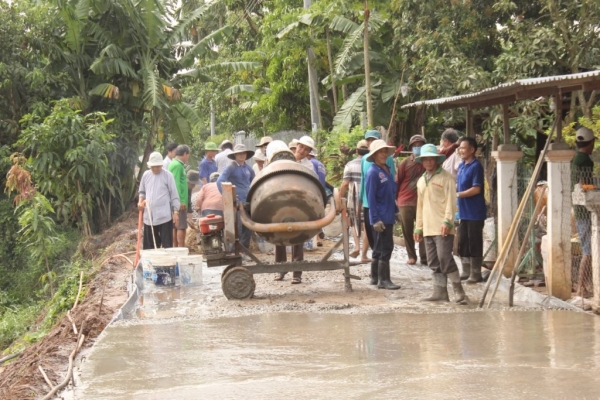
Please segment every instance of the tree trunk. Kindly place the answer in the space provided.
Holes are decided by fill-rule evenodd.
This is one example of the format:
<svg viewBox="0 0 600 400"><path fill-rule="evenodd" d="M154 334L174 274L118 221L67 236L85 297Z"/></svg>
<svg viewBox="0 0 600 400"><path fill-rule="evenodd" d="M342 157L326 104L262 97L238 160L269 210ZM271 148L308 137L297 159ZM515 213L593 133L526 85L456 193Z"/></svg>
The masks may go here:
<svg viewBox="0 0 600 400"><path fill-rule="evenodd" d="M326 36L327 49L329 65L331 80L333 96L334 110L333 114L336 115L338 111L337 89L335 81L334 71L334 67L332 53L330 38L329 34L329 30L326 26L325 30Z"/></svg>
<svg viewBox="0 0 600 400"><path fill-rule="evenodd" d="M371 94L370 64L369 55L369 38L368 27L369 17L368 0L365 0L364 18L364 52L365 86L365 92L367 108L367 123L369 127L374 127L373 114L373 108Z"/></svg>

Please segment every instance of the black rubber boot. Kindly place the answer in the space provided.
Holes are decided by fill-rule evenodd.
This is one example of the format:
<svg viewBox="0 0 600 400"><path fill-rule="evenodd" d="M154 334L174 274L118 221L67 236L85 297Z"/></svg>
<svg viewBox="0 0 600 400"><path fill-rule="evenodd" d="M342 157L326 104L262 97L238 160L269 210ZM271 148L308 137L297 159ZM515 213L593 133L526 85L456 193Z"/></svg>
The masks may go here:
<svg viewBox="0 0 600 400"><path fill-rule="evenodd" d="M481 273L482 265L483 261L483 257L472 257L470 258L471 264L471 270L469 278L466 283L469 284L475 284L483 281Z"/></svg>
<svg viewBox="0 0 600 400"><path fill-rule="evenodd" d="M468 299L465 293L461 283L461 278L459 275L458 270L447 275L452 284L453 289L455 296L454 302L463 305L467 304Z"/></svg>
<svg viewBox="0 0 600 400"><path fill-rule="evenodd" d="M397 290L401 288L400 286L393 283L390 278L390 266L388 261L379 260L378 269L379 280L378 284L378 288L381 289L393 290Z"/></svg>
<svg viewBox="0 0 600 400"><path fill-rule="evenodd" d="M471 262L469 257L461 257L462 271L460 275L460 279L463 281L468 279L470 277L471 267Z"/></svg>
<svg viewBox="0 0 600 400"><path fill-rule="evenodd" d="M378 283L378 266L379 260L373 258L371 262L371 273L370 278L371 276L370 283L372 285L377 285Z"/></svg>
<svg viewBox="0 0 600 400"><path fill-rule="evenodd" d="M433 295L427 298L423 299L423 301L429 301L433 302L444 301L449 301L449 298L447 288L447 278L445 274L439 273L433 273Z"/></svg>

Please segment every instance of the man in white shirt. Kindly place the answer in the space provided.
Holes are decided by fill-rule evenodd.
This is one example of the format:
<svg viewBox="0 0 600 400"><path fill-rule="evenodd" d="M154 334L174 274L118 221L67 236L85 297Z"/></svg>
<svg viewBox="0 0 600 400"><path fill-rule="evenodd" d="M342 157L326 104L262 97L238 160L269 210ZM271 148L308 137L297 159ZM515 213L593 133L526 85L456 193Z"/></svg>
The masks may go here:
<svg viewBox="0 0 600 400"><path fill-rule="evenodd" d="M221 152L217 154L214 158L218 168L217 172L221 174L224 170L232 161L227 157L233 150L233 143L228 140L224 140L219 146Z"/></svg>
<svg viewBox="0 0 600 400"><path fill-rule="evenodd" d="M163 169L168 171L168 167L171 162L175 157L176 150L179 144L175 143L171 143L166 146L167 154L163 161Z"/></svg>

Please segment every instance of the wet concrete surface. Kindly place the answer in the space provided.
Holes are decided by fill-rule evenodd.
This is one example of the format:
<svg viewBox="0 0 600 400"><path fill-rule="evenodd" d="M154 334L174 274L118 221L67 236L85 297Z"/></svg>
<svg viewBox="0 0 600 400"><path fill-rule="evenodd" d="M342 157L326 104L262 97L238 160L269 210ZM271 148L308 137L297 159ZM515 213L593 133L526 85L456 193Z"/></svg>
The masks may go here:
<svg viewBox="0 0 600 400"><path fill-rule="evenodd" d="M524 398L598 398L600 394L600 319L589 314L566 311L495 311L481 312L364 314L354 315L293 313L278 313L202 320L182 319L163 321L123 322L109 327L84 362L73 397L79 399L193 399L284 398L304 399L323 398L365 399L378 398L429 398L433 399Z"/></svg>

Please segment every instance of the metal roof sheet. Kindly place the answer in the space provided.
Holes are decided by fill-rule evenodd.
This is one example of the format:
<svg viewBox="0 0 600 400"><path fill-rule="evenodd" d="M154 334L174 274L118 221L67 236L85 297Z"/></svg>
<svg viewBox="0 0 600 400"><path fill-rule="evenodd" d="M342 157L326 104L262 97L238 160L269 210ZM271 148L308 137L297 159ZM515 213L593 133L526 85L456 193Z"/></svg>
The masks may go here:
<svg viewBox="0 0 600 400"><path fill-rule="evenodd" d="M522 79L505 83L476 92L467 94L410 103L402 106L401 108L420 107L418 106L430 105L443 106L440 108L448 108L467 107L478 108L520 100L524 98L537 97L533 91L539 89L541 92L536 94L540 96L542 92L550 92L558 88L564 88L568 91L578 90L582 89L574 86L586 83L595 82L600 86L600 70L581 73ZM481 102L486 99L485 103Z"/></svg>

